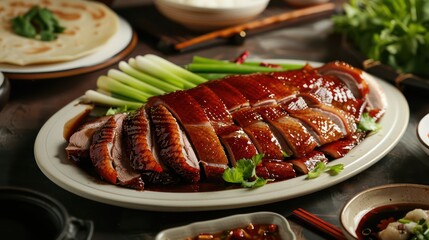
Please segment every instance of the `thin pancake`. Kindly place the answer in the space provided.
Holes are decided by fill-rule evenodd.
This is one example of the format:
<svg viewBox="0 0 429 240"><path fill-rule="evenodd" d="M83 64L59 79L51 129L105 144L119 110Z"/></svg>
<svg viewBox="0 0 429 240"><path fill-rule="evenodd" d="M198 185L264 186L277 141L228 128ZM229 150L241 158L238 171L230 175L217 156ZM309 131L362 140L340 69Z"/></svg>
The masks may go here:
<svg viewBox="0 0 429 240"><path fill-rule="evenodd" d="M115 13L103 4L96 2L77 0L2 0L0 3L0 63L6 63L18 65L25 65L69 61L82 57L96 51L99 47L103 45L117 32L119 25L119 18ZM56 40L47 42L26 38L15 34L11 28L11 19L17 16L25 13L34 5L45 7L52 11L61 25L67 29L63 33L58 35Z"/></svg>

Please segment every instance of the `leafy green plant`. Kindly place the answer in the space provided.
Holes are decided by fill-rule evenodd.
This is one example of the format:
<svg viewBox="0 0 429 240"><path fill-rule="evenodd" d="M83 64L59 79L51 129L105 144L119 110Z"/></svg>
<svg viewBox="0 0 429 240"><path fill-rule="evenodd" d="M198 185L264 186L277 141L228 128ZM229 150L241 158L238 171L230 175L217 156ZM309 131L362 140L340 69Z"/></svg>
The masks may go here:
<svg viewBox="0 0 429 240"><path fill-rule="evenodd" d="M335 30L340 33L345 34L348 40L359 50L369 58L376 60L393 67L402 72L408 73L412 73L423 76L429 76L429 36L429 1L425 0L351 0L344 5L344 14L337 15L333 16Z"/></svg>

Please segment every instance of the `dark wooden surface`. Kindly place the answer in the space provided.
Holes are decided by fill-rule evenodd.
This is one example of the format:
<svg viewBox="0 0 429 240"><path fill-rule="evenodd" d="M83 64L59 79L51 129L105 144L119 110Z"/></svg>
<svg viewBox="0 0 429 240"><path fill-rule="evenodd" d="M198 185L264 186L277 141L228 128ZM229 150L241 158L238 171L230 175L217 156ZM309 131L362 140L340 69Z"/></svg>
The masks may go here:
<svg viewBox="0 0 429 240"><path fill-rule="evenodd" d="M163 229L181 225L196 221L212 219L238 213L245 213L257 211L273 211L288 217L293 209L300 207L335 225L339 225L338 216L343 205L355 194L370 187L391 183L411 183L428 184L429 157L419 148L419 143L416 137L416 126L419 119L429 112L429 104L427 92L411 88L403 89L410 106L410 119L406 132L398 144L381 160L365 171L343 182L324 190L294 199L261 206L229 210L183 213L157 212L128 209L104 204L82 198L59 187L42 174L34 159L33 146L37 133L50 116L74 99L80 96L88 89L95 89L97 77L116 65L107 68L78 76L55 79L31 81L21 81L11 80L11 95L7 104L0 112L0 186L13 186L30 188L49 195L62 203L70 214L79 218L93 220L95 228L93 239L152 239L155 234ZM315 22L300 24L268 32L248 38L242 45L220 45L180 54L166 55L156 50L150 38L140 31L138 46L129 56L152 53L162 56L178 64L185 64L191 61L192 55L197 55L221 59L231 59L248 49L252 57L260 58L302 59L322 62L337 59L348 60L339 46L339 38L332 34L332 27L329 19L323 19ZM326 239L319 234L312 232L291 220L292 226L299 239ZM126 9L121 8L117 10L126 18ZM128 19L133 25L137 19Z"/></svg>

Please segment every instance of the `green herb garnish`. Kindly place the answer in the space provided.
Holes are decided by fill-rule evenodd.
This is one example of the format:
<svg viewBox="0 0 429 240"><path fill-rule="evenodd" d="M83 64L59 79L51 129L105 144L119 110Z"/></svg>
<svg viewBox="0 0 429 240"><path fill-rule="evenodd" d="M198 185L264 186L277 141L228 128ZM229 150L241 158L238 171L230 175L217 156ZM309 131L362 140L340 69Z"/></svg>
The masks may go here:
<svg viewBox="0 0 429 240"><path fill-rule="evenodd" d="M375 120L375 119L371 117L368 113L363 113L359 121L357 126L360 131L374 131L372 132L378 131L381 127Z"/></svg>
<svg viewBox="0 0 429 240"><path fill-rule="evenodd" d="M313 179L318 177L323 173L325 172L330 174L331 176L339 174L344 168L344 165L342 164L337 164L332 166L328 166L324 163L323 162L319 162L319 164L318 162L312 171L310 171L307 175L307 179Z"/></svg>
<svg viewBox="0 0 429 240"><path fill-rule="evenodd" d="M256 171L256 167L262 160L264 154L258 154L249 159L242 159L238 160L235 167L229 168L225 170L222 177L226 182L239 184L243 187L250 188L255 188L260 187L266 184L266 183L271 180L262 178L257 176Z"/></svg>
<svg viewBox="0 0 429 240"><path fill-rule="evenodd" d="M344 6L344 14L333 16L335 31L346 35L347 39L351 41L354 46L369 58L376 60L393 67L403 72L429 76L429 36L429 1L424 0L350 0Z"/></svg>
<svg viewBox="0 0 429 240"><path fill-rule="evenodd" d="M58 21L52 12L46 8L42 8L38 6L33 6L29 11L22 15L16 17L11 20L12 26L12 30L17 34L24 37L29 38L37 39L43 41L51 41L56 39L58 34L64 32L65 28L59 25Z"/></svg>

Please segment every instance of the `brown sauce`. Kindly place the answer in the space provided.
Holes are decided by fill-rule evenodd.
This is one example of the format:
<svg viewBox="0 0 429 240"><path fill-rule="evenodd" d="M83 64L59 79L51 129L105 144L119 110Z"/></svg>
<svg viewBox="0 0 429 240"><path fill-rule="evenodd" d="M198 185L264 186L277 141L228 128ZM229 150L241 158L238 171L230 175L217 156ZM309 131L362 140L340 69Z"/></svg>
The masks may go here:
<svg viewBox="0 0 429 240"><path fill-rule="evenodd" d="M405 204L397 204L393 205L387 205L376 208L365 214L359 223L356 232L358 239L363 240L377 240L379 232L385 229L390 222L394 222L402 218L410 211L418 208L425 209L429 209L429 205Z"/></svg>
<svg viewBox="0 0 429 240"><path fill-rule="evenodd" d="M277 225L273 224L250 224L244 227L232 229L218 232L216 233L201 233L194 237L187 238L186 240L207 240L205 239L220 240L240 239L249 240L255 239L262 240L281 240Z"/></svg>

